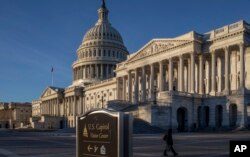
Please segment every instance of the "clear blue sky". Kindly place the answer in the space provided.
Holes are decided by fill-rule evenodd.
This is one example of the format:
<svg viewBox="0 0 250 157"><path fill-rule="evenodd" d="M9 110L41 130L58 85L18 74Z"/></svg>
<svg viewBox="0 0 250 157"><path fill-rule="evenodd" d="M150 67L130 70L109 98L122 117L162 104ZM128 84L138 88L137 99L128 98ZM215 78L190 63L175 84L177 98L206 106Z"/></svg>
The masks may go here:
<svg viewBox="0 0 250 157"><path fill-rule="evenodd" d="M72 76L71 65L76 59L76 50L80 44L84 34L90 27L94 25L97 19L97 10L100 6L102 0L0 0L0 101L16 101L21 102L30 101L38 98L44 89L51 84L51 67L54 66L54 85L60 87L65 87L71 84ZM204 33L216 28L233 23L242 19L250 22L250 0L106 0L107 7L110 11L110 20L113 26L119 30L130 53L136 51L153 38L167 38L177 36L193 30L200 33Z"/></svg>

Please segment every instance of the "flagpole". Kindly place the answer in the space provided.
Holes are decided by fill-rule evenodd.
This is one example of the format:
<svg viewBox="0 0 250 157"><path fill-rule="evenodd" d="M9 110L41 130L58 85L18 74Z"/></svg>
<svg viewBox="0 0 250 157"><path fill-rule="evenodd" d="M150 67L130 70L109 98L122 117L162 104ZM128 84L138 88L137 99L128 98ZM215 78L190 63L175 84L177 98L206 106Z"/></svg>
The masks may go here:
<svg viewBox="0 0 250 157"><path fill-rule="evenodd" d="M54 82L54 68L52 66L51 73L51 86L53 86Z"/></svg>
<svg viewBox="0 0 250 157"><path fill-rule="evenodd" d="M51 81L53 87L54 80L53 71L52 72L52 81L51 79L52 83Z"/></svg>

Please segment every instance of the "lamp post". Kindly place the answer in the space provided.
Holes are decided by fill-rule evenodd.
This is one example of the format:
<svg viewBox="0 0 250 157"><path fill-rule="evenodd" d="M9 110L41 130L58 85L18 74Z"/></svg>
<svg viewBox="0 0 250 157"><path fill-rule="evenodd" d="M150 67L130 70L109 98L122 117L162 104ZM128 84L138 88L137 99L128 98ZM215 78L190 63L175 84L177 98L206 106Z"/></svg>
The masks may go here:
<svg viewBox="0 0 250 157"><path fill-rule="evenodd" d="M102 95L101 100L102 108L103 110L103 104L104 100Z"/></svg>

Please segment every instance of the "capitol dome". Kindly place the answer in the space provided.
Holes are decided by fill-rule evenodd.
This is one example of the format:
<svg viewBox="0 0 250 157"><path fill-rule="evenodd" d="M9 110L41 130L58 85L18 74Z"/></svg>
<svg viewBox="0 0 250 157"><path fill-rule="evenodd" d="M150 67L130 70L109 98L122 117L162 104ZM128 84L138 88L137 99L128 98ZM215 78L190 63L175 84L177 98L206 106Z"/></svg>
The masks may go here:
<svg viewBox="0 0 250 157"><path fill-rule="evenodd" d="M94 27L90 28L84 36L82 42L77 51L77 60L73 64L73 84L77 85L81 84L85 85L93 83L102 80L114 77L114 71L116 67L116 64L126 60L128 54L129 54L126 48L123 43L123 40L119 32L113 27L111 25L108 19L108 14L109 12L105 5L105 1L103 0L100 9L98 9L98 20Z"/></svg>
<svg viewBox="0 0 250 157"><path fill-rule="evenodd" d="M123 44L123 41L121 36L119 32L108 23L109 24L103 24L105 23L101 24L98 23L88 31L85 35L83 39L83 43L88 41L91 40L105 39L112 40L116 42L118 42L122 44Z"/></svg>

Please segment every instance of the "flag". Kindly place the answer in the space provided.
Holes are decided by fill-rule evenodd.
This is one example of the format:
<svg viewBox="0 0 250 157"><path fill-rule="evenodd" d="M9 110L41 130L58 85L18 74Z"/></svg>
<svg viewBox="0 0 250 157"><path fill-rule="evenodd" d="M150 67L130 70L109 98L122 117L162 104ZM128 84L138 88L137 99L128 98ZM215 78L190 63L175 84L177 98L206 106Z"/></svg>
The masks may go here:
<svg viewBox="0 0 250 157"><path fill-rule="evenodd" d="M51 72L55 71L54 70L53 66L51 69Z"/></svg>

